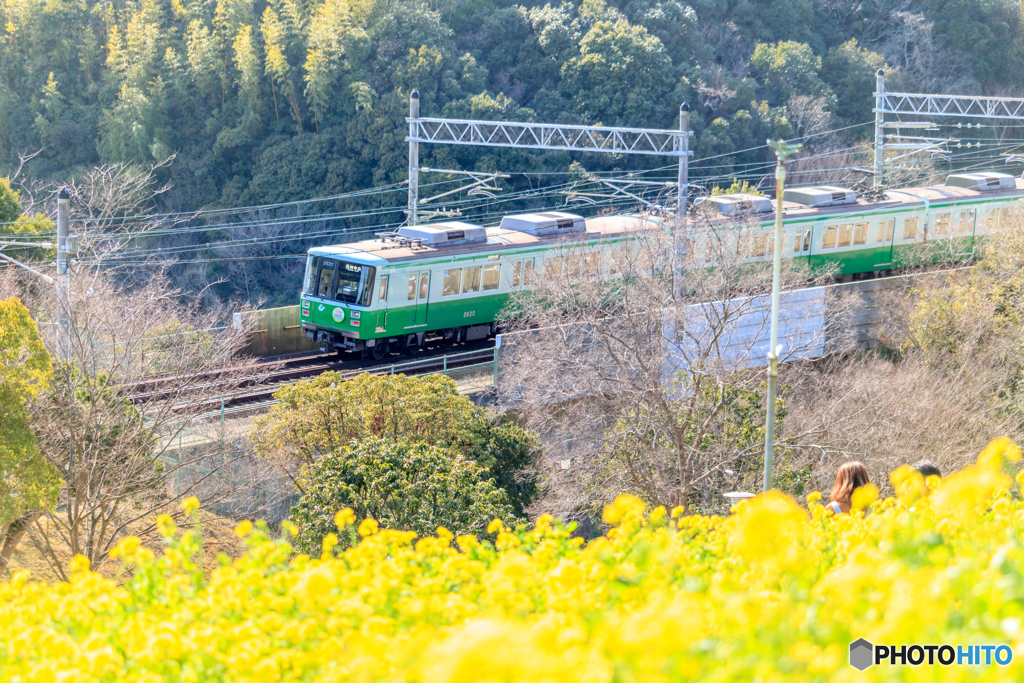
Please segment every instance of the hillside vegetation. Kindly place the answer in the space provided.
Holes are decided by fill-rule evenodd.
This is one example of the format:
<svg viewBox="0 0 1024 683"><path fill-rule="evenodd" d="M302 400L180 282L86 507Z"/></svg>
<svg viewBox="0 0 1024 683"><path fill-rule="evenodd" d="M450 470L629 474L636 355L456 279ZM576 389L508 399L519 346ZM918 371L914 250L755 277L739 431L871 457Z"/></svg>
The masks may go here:
<svg viewBox="0 0 1024 683"><path fill-rule="evenodd" d="M739 163L764 160L764 151L743 152L770 137L803 135L869 122L875 70L886 65L890 88L1002 93L1021 85L1024 57L1018 4L1005 0L868 0L860 4L825 0L693 0L587 0L577 3L519 5L505 0L176 0L78 1L0 0L0 176L18 168L18 155L43 150L25 169L34 177L61 179L98 163L156 163L177 152L175 162L159 172L174 188L162 200L172 209L262 204L320 196L404 180L406 173L404 125L410 91L420 90L423 115L675 127L680 102L692 104L696 157L716 157L716 173L727 174ZM520 171L567 170L567 156L439 147L424 154L424 165ZM588 159L589 170L612 166L641 167L645 159ZM871 128L863 126L817 142L832 145L866 136ZM513 178L509 182L529 187L530 180Z"/></svg>

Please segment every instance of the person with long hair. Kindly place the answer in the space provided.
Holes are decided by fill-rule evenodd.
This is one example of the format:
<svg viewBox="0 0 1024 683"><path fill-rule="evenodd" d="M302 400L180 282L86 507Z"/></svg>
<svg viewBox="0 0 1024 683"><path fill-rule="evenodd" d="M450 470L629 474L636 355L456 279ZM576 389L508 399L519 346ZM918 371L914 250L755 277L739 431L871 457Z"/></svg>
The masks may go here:
<svg viewBox="0 0 1024 683"><path fill-rule="evenodd" d="M868 471L860 461L850 461L841 465L837 473L835 482L831 492L828 506L836 514L849 513L851 506L851 498L854 491L870 482Z"/></svg>

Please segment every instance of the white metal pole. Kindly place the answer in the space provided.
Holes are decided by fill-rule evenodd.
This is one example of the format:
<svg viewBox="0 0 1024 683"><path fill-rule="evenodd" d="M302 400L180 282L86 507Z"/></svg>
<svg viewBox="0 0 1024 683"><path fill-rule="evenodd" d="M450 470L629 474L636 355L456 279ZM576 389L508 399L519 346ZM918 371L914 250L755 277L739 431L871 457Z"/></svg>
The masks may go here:
<svg viewBox="0 0 1024 683"><path fill-rule="evenodd" d="M678 192L677 215L685 221L688 195L688 162L689 146L688 142L689 128L689 117L690 107L685 101L680 108L680 115L679 128L683 135L680 142L682 154L679 158L678 167L678 181L679 185Z"/></svg>
<svg viewBox="0 0 1024 683"><path fill-rule="evenodd" d="M767 355L768 363L768 387L765 441L763 491L771 490L774 440L775 404L778 371L778 362L781 349L778 343L778 327L780 303L781 273L781 265L783 242L783 204L784 184L786 176L785 165L786 158L802 150L802 145L789 145L782 141L774 142L769 140L768 143L777 155L776 182L775 232L774 239L770 331L770 347Z"/></svg>
<svg viewBox="0 0 1024 683"><path fill-rule="evenodd" d="M782 200L785 177L784 159L779 158L776 169L776 198L772 285L770 335L770 345L768 355L768 386L763 491L770 491L772 475L776 389L778 372L778 325L780 300L781 261L782 241Z"/></svg>
<svg viewBox="0 0 1024 683"><path fill-rule="evenodd" d="M409 146L409 159L408 220L412 226L418 223L418 202L419 144L415 139L419 134L419 114L420 96L417 89L410 94L409 135L410 139Z"/></svg>
<svg viewBox="0 0 1024 683"><path fill-rule="evenodd" d="M874 173L873 186L877 187L882 184L882 171L884 147L885 121L883 110L885 88L884 75L884 70L880 68L876 74L875 111L875 126L874 159L873 167Z"/></svg>

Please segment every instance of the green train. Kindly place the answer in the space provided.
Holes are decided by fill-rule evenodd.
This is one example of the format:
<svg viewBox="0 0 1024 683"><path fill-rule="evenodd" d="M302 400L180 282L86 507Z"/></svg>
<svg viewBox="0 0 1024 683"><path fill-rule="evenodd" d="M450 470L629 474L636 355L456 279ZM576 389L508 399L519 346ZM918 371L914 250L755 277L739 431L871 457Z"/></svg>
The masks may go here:
<svg viewBox="0 0 1024 683"><path fill-rule="evenodd" d="M511 292L529 287L532 273L564 268L566 239L580 240L583 245L575 271L609 278L617 276L614 253L643 231L672 228L672 222L651 216L625 215L585 219L572 213L550 212L505 216L499 226L488 228L456 221L427 225L407 226L374 240L310 249L300 301L301 325L307 337L326 351L361 351L379 360L392 351L419 349L429 335L461 343L494 335L496 317ZM790 189L784 192L784 257L805 260L812 266L835 262L843 276L883 272L920 263L923 246L942 246L929 252L932 259L969 257L985 234L1023 218L1024 181L1000 172L951 174L944 185L890 191L879 201L862 200L851 190L829 186ZM693 208L686 259L688 267L708 267L724 238L740 259L753 261L772 258L774 220L772 200L752 195L720 195L698 202ZM717 226L734 225L741 213L753 227L742 230L723 230Z"/></svg>

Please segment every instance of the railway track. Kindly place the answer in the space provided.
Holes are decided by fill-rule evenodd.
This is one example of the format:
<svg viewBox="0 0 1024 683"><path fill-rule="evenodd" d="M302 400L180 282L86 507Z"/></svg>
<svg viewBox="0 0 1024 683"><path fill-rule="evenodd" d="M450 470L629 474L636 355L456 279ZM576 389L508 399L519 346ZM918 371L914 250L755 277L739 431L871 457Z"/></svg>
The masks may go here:
<svg viewBox="0 0 1024 683"><path fill-rule="evenodd" d="M198 406L221 409L234 408L269 402L279 388L330 371L339 372L353 377L364 372L376 375L400 373L405 374L424 374L475 365L493 360L494 352L493 341L483 340L466 344L454 353L452 347L438 344L410 357L396 355L388 362L340 359L334 354L323 354L268 362L268 372L250 380L242 380L240 390L238 379L220 379L232 372L230 368L204 374L210 379L188 387L187 391L165 388L171 382L194 379L195 377L169 376L137 383L136 387L144 389L131 394L130 399L137 405L173 399L192 408ZM195 401L186 401L187 394L201 394L202 398ZM210 394L223 387L223 395L210 398Z"/></svg>
<svg viewBox="0 0 1024 683"><path fill-rule="evenodd" d="M456 354L437 354L415 360L388 364L375 364L371 366L345 369L324 365L320 369L296 370L289 374L289 379L282 380L233 393L229 395L192 404L212 409L229 408L236 408L272 402L274 393L280 388L327 371L341 371L353 379L357 374L368 373L374 375L400 374L413 375L427 374L466 367L491 362L494 357L494 347L490 346L478 350L463 352Z"/></svg>

